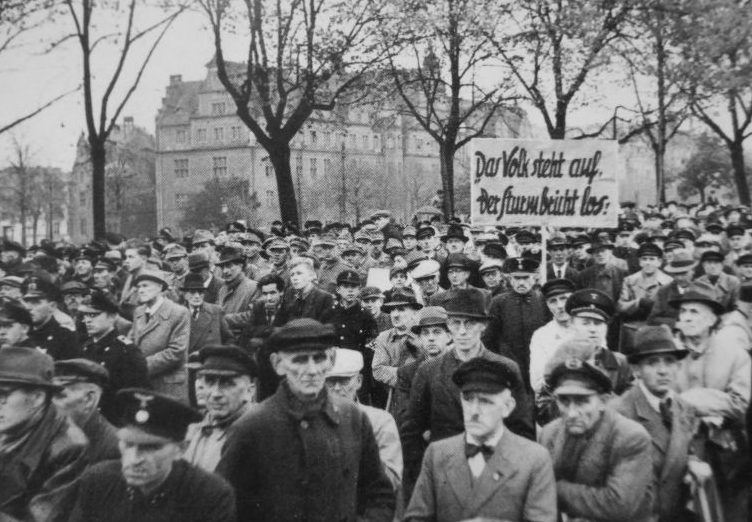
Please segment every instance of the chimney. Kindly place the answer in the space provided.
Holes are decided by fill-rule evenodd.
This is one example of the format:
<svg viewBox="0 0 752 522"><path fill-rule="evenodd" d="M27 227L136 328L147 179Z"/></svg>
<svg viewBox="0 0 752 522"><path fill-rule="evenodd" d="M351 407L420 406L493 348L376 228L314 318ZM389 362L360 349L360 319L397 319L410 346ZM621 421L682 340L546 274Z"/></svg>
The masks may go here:
<svg viewBox="0 0 752 522"><path fill-rule="evenodd" d="M171 75L170 78L170 85L172 86L178 84L180 84L182 81L182 75L178 75Z"/></svg>

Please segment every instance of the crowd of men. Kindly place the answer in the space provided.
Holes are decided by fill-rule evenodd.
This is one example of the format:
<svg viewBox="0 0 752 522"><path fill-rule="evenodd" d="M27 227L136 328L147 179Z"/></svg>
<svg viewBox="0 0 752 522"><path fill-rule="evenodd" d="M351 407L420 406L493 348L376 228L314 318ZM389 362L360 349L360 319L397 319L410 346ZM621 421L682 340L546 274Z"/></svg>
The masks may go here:
<svg viewBox="0 0 752 522"><path fill-rule="evenodd" d="M378 211L356 226L308 220L302 228L277 222L264 232L234 221L221 231L197 230L181 239L165 228L152 239L127 239L113 232L83 246L48 242L29 248L4 239L0 267L0 522L9 521L473 521L709 521L749 521L752 366L752 218L744 208L670 204L642 209L623 203L617 229L534 230L512 227L474 227L457 221L397 224L388 211Z"/></svg>

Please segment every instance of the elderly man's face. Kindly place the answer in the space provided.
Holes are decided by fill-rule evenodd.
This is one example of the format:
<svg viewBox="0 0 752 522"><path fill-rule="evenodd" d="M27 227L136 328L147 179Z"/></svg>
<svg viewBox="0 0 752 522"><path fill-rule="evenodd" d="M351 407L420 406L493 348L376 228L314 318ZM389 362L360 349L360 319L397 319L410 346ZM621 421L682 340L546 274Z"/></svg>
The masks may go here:
<svg viewBox="0 0 752 522"><path fill-rule="evenodd" d="M5 434L26 422L43 406L45 398L44 391L37 389L28 389L11 384L0 384L0 434Z"/></svg>
<svg viewBox="0 0 752 522"><path fill-rule="evenodd" d="M464 424L466 432L480 442L484 442L495 434L504 421L512 412L516 404L510 390L506 389L498 393L490 393L474 391L462 391L461 396Z"/></svg>
<svg viewBox="0 0 752 522"><path fill-rule="evenodd" d="M78 426L83 426L97 406L99 402L100 393L93 384L77 382L63 385L63 389L53 396L53 402L58 409L65 414Z"/></svg>
<svg viewBox="0 0 752 522"><path fill-rule="evenodd" d="M277 374L285 378L292 393L296 396L303 399L310 399L315 398L325 385L326 375L333 365L333 350L307 350L293 353L282 352L274 353L271 360Z"/></svg>
<svg viewBox="0 0 752 522"><path fill-rule="evenodd" d="M608 248L600 248L593 253L594 260L596 264L601 265L606 265L612 258L612 251Z"/></svg>
<svg viewBox="0 0 752 522"><path fill-rule="evenodd" d="M535 283L535 275L522 272L510 274L510 283L514 292L521 295L525 295L531 291Z"/></svg>
<svg viewBox="0 0 752 522"><path fill-rule="evenodd" d="M679 317L676 326L685 335L689 337L695 337L707 333L715 324L717 320L717 316L710 307L702 303L696 302L689 302L680 304Z"/></svg>
<svg viewBox="0 0 752 522"><path fill-rule="evenodd" d="M556 398L561 417L564 421L565 429L569 435L580 436L585 434L590 431L595 424L600 418L605 408L605 402L602 396L596 393L588 395L558 395Z"/></svg>
<svg viewBox="0 0 752 522"><path fill-rule="evenodd" d="M360 374L348 376L332 376L326 378L326 385L330 393L332 393L345 399L354 401L362 383L362 378Z"/></svg>
<svg viewBox="0 0 752 522"><path fill-rule="evenodd" d="M142 491L151 492L164 482L172 469L173 463L182 457L182 448L180 444L166 439L159 439L155 438L153 442L146 443L131 434L128 429L118 431L119 447L121 455L121 468L125 482L130 486L138 488Z"/></svg>
<svg viewBox="0 0 752 522"><path fill-rule="evenodd" d="M454 344L458 350L464 351L468 351L477 347L480 341L482 333L485 331L486 325L484 321L471 318L461 317L450 317L447 321L447 326L452 338Z"/></svg>
<svg viewBox="0 0 752 522"><path fill-rule="evenodd" d="M162 285L156 281L146 280L142 280L137 285L137 295L138 299L141 304L148 303L154 300L162 293L163 289Z"/></svg>
<svg viewBox="0 0 752 522"><path fill-rule="evenodd" d="M201 379L205 396L205 406L214 419L223 419L228 418L237 413L251 397L252 391L251 379L245 375L221 375L199 372L199 379Z"/></svg>
<svg viewBox="0 0 752 522"><path fill-rule="evenodd" d="M77 312L79 307L83 302L85 300L85 296L81 294L63 294L63 300L65 305L68 311L73 314Z"/></svg>
<svg viewBox="0 0 752 522"><path fill-rule="evenodd" d="M490 268L481 273L481 277L486 287L490 289L494 289L498 287L501 283L503 278L502 273L500 268Z"/></svg>
<svg viewBox="0 0 752 522"><path fill-rule="evenodd" d="M455 238L448 238L445 245L447 252L451 254L456 253L462 253L464 249L465 244L462 240Z"/></svg>
<svg viewBox="0 0 752 522"><path fill-rule="evenodd" d="M396 306L391 309L390 314L393 326L398 329L402 329L410 327L415 322L417 311L409 306Z"/></svg>

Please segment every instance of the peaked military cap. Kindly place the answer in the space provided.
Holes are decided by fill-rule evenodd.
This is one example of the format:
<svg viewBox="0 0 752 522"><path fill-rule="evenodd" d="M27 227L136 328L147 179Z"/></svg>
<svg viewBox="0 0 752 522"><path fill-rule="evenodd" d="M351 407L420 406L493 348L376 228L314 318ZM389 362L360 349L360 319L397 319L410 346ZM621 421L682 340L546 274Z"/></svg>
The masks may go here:
<svg viewBox="0 0 752 522"><path fill-rule="evenodd" d="M656 257L660 258L663 256L663 252L659 246L653 243L648 242L641 244L637 252L638 257Z"/></svg>
<svg viewBox="0 0 752 522"><path fill-rule="evenodd" d="M342 271L337 275L336 282L337 285L348 285L361 286L361 279L358 273L353 270L347 269Z"/></svg>
<svg viewBox="0 0 752 522"><path fill-rule="evenodd" d="M233 345L210 345L201 349L199 353L199 360L201 364L197 371L206 374L229 375L247 375L254 378L257 374L257 366L253 359L243 350L237 346Z"/></svg>
<svg viewBox="0 0 752 522"><path fill-rule="evenodd" d="M54 367L55 375L54 382L58 384L63 385L79 382L84 382L96 384L103 388L107 386L109 382L109 372L104 366L86 358L75 358L55 362Z"/></svg>
<svg viewBox="0 0 752 522"><path fill-rule="evenodd" d="M714 262L723 262L725 258L721 253L714 250L707 250L701 255L700 262L703 263L707 261Z"/></svg>
<svg viewBox="0 0 752 522"><path fill-rule="evenodd" d="M596 289L583 289L574 292L568 299L565 306L566 312L572 316L581 316L598 318L607 321L612 317L615 311L613 300L605 293Z"/></svg>
<svg viewBox="0 0 752 522"><path fill-rule="evenodd" d="M545 299L548 299L566 293L571 293L575 291L575 285L570 279L551 279L546 282L541 289Z"/></svg>
<svg viewBox="0 0 752 522"><path fill-rule="evenodd" d="M200 421L202 417L199 413L188 406L170 397L145 389L128 388L118 391L116 398L121 424L125 428L135 428L149 435L174 441L179 442L184 441L189 425Z"/></svg>
<svg viewBox="0 0 752 522"><path fill-rule="evenodd" d="M527 257L508 258L504 264L504 272L509 274L514 273L535 273L539 268L540 264L537 260Z"/></svg>
<svg viewBox="0 0 752 522"><path fill-rule="evenodd" d="M117 314L119 310L118 305L107 296L104 292L97 290L91 292L88 302L82 303L79 307L79 311L82 313L99 313L104 312L110 314Z"/></svg>
<svg viewBox="0 0 752 522"><path fill-rule="evenodd" d="M78 281L68 281L61 286L60 290L61 294L66 295L88 295L90 291L88 286Z"/></svg>
<svg viewBox="0 0 752 522"><path fill-rule="evenodd" d="M462 253L453 253L448 255L446 259L445 264L446 269L455 268L460 268L468 271L472 270L472 263L468 256Z"/></svg>

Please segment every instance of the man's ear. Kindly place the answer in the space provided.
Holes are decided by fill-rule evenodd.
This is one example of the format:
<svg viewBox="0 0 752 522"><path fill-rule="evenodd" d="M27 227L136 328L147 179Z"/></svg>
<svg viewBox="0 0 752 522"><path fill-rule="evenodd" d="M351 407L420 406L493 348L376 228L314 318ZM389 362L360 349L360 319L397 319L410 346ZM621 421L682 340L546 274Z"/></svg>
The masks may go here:
<svg viewBox="0 0 752 522"><path fill-rule="evenodd" d="M270 353L270 360L271 364L275 371L277 375L281 377L285 376L285 370L282 357L276 352Z"/></svg>

